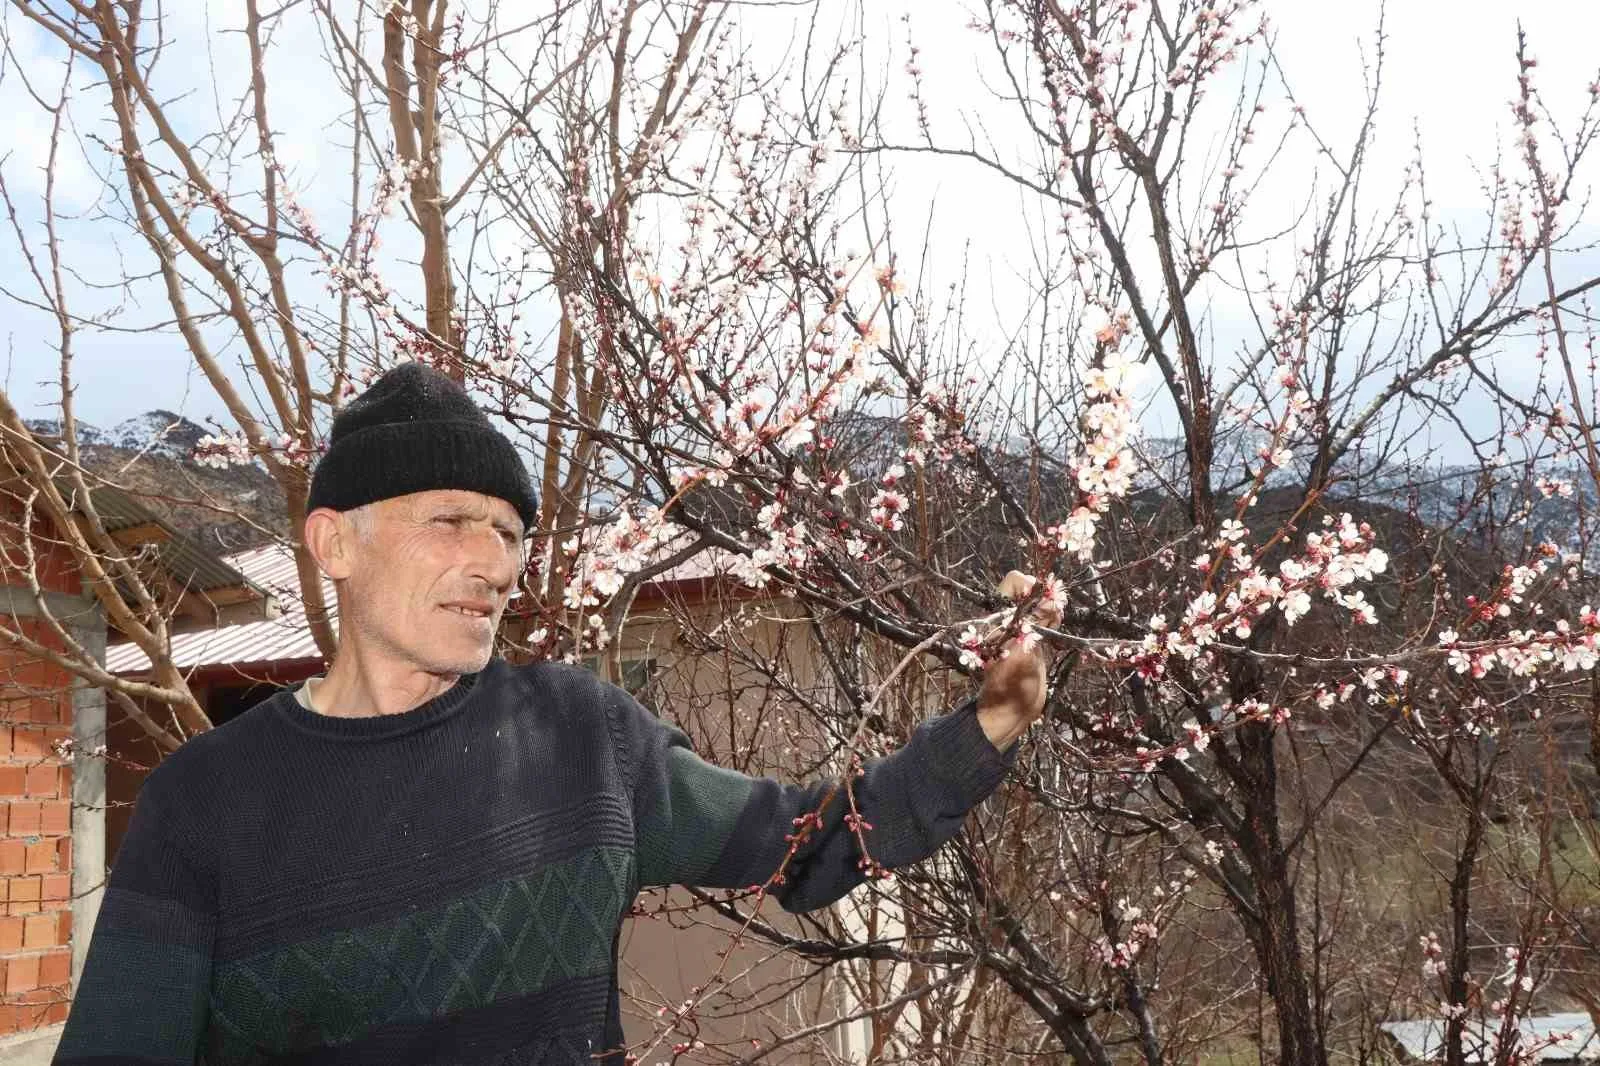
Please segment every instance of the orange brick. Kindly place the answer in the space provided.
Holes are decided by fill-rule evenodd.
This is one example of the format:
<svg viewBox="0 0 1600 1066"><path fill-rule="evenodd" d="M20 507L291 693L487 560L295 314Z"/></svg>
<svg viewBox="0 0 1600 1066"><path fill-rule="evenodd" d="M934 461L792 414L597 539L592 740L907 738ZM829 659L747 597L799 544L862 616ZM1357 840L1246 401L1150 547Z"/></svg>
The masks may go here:
<svg viewBox="0 0 1600 1066"><path fill-rule="evenodd" d="M37 911L42 889L42 879L38 876L11 877L8 881L9 887L8 898L13 905L23 904L30 905L29 911Z"/></svg>
<svg viewBox="0 0 1600 1066"><path fill-rule="evenodd" d="M37 914L24 918L24 934L23 945L25 949L33 949L55 946L55 920L52 914Z"/></svg>
<svg viewBox="0 0 1600 1066"><path fill-rule="evenodd" d="M31 683L47 689L54 690L64 688L71 683L72 675L65 667L43 659L39 659L30 664L32 668ZM57 646L53 639L47 639L46 643Z"/></svg>
<svg viewBox="0 0 1600 1066"><path fill-rule="evenodd" d="M25 861L24 872L32 874L55 871L58 852L55 839L34 841L25 845ZM23 842L14 840L6 843L21 843Z"/></svg>
<svg viewBox="0 0 1600 1066"><path fill-rule="evenodd" d="M5 839L0 841L0 875L8 876L20 874L26 871L27 847L21 839Z"/></svg>
<svg viewBox="0 0 1600 1066"><path fill-rule="evenodd" d="M71 904L71 876L66 873L47 873L42 876L41 885L41 902L48 910Z"/></svg>
<svg viewBox="0 0 1600 1066"><path fill-rule="evenodd" d="M0 711L0 756L9 756L12 752L12 730L9 724L9 717Z"/></svg>
<svg viewBox="0 0 1600 1066"><path fill-rule="evenodd" d="M64 668L43 659L29 659L20 661L13 661L8 670L8 679L12 684L22 687L49 689L63 687L69 683L70 676Z"/></svg>
<svg viewBox="0 0 1600 1066"><path fill-rule="evenodd" d="M9 804L8 833L14 836L39 835L40 829L41 805L37 802L15 801Z"/></svg>
<svg viewBox="0 0 1600 1066"><path fill-rule="evenodd" d="M56 836L67 834L71 832L71 801L56 799L46 801L41 804L41 832L47 835Z"/></svg>
<svg viewBox="0 0 1600 1066"><path fill-rule="evenodd" d="M61 838L57 843L58 855L57 868L64 871L70 871L72 867L72 839L70 835Z"/></svg>
<svg viewBox="0 0 1600 1066"><path fill-rule="evenodd" d="M23 939L24 925L24 919L9 917L0 917L0 951L13 951L21 948Z"/></svg>
<svg viewBox="0 0 1600 1066"><path fill-rule="evenodd" d="M70 1008L70 1002L65 1000L59 1000L47 1006L44 1024L57 1024L65 1022L68 1016Z"/></svg>
<svg viewBox="0 0 1600 1066"><path fill-rule="evenodd" d="M23 1013L27 1008L10 1005L0 1005L0 1034L11 1034L17 1032L22 1026ZM0 968L0 977L3 977L3 968Z"/></svg>
<svg viewBox="0 0 1600 1066"><path fill-rule="evenodd" d="M7 995L14 995L33 990L39 986L39 956L14 956L7 960L4 989Z"/></svg>
<svg viewBox="0 0 1600 1066"><path fill-rule="evenodd" d="M45 758L53 755L46 729L33 726L17 725L12 731L12 753L15 757L33 761Z"/></svg>
<svg viewBox="0 0 1600 1066"><path fill-rule="evenodd" d="M62 722L62 713L63 701L57 696L36 696L29 704L29 717L32 722L48 725L58 724Z"/></svg>
<svg viewBox="0 0 1600 1066"><path fill-rule="evenodd" d="M41 986L55 986L64 985L68 982L70 974L70 952L60 951L47 954L41 957L39 978Z"/></svg>
<svg viewBox="0 0 1600 1066"><path fill-rule="evenodd" d="M26 768L25 777L25 789L26 795L53 798L58 796L59 778L59 769L55 764L46 762L35 764Z"/></svg>
<svg viewBox="0 0 1600 1066"><path fill-rule="evenodd" d="M68 766L62 766L59 771L60 777L58 789L58 795L65 797L70 797L72 793L72 768L69 764Z"/></svg>
<svg viewBox="0 0 1600 1066"><path fill-rule="evenodd" d="M0 795L7 796L23 796L26 785L26 777L27 767L19 765L0 765Z"/></svg>
<svg viewBox="0 0 1600 1066"><path fill-rule="evenodd" d="M73 916L71 909L64 909L57 914L57 929L56 940L58 944L67 945L71 943L72 920Z"/></svg>

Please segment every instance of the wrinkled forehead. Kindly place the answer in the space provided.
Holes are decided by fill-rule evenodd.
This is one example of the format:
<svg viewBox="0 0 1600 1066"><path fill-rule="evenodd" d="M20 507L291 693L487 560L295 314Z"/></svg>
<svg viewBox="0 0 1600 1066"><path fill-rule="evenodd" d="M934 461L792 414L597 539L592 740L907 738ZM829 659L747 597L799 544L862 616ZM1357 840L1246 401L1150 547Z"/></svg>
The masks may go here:
<svg viewBox="0 0 1600 1066"><path fill-rule="evenodd" d="M423 491L382 501L382 505L390 514L416 518L430 516L445 512L457 513L476 519L493 521L497 525L521 532L524 524L514 506L504 499L468 490L441 489Z"/></svg>

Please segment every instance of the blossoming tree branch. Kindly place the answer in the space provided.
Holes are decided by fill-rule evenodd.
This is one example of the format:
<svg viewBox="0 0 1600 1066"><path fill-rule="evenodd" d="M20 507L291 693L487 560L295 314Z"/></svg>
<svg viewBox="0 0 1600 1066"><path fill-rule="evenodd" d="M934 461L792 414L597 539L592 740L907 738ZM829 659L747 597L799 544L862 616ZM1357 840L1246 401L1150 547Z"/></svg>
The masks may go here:
<svg viewBox="0 0 1600 1066"><path fill-rule="evenodd" d="M248 5L209 46L245 75L210 86L228 106L184 108L183 43L148 6L12 3L4 32L56 80L34 98L59 124L46 173L87 162L126 257L112 264L53 184L27 185L16 159L0 165L21 281L7 273L8 297L43 324L70 424L75 335L136 328L186 356L232 417L200 447L204 462L262 464L286 490L285 529L303 521L306 478L334 410L387 366L422 358L462 379L534 457L543 503L507 653L587 662L620 680L642 592L689 559L715 559L716 607L656 601L696 669L655 682L660 709L746 767L831 769L859 836L853 773L1019 649L1050 652L1049 700L1001 797L948 849L803 927L777 920L762 888L645 902L636 921L722 923L730 949L686 999L639 996L652 1028L636 1055L744 1063L864 1025L870 1060L1184 1062L1219 1049L1301 1066L1375 1053L1375 1017L1437 1016L1454 1064L1470 1031L1493 1033L1496 1062L1527 1061L1529 1013L1599 1003L1595 775L1600 768L1600 627L1591 535L1599 489L1592 297L1600 279L1582 241L1600 82L1575 95L1543 95L1536 39L1505 42L1506 152L1481 162L1470 210L1436 201L1431 183L1460 160L1378 137L1385 72L1437 57L1389 55L1375 31L1352 132L1323 127L1276 48L1271 4L983 0L951 26L924 12L863 36L848 2L764 11L707 0L570 3L536 19L500 4ZM107 577L93 589L159 667L144 688L8 629L3 635L126 697L180 710L146 726L173 744L207 722L171 660L160 600ZM733 950L753 941L801 961L799 986L837 977L857 1004L755 1039L722 1037L718 1019L752 1008ZM939 220L920 228L895 177L938 173L1025 218L1004 265L940 243ZM37 442L8 398L0 417L37 509L65 513L52 476L103 478ZM935 26L977 64L972 93L936 99L925 63ZM64 546L95 572L130 566L94 524ZM326 606L303 546L292 543L317 638L328 646ZM326 115L281 104L311 54ZM705 710L725 692L743 695L730 719Z"/></svg>

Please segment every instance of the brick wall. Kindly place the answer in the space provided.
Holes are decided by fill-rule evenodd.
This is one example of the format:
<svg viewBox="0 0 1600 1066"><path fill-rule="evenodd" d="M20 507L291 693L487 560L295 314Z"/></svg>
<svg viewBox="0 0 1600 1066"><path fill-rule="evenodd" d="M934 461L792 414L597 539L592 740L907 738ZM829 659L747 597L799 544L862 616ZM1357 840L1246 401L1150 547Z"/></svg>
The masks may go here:
<svg viewBox="0 0 1600 1066"><path fill-rule="evenodd" d="M0 838L0 877L6 903L0 922L0 1035L58 1022L65 1019L69 995L71 914L71 766L63 765L56 746L72 734L64 718L68 705L69 676L59 668L0 652L0 673L9 695L0 724L0 813L4 820L4 836ZM26 685L16 682L17 675L26 675Z"/></svg>
<svg viewBox="0 0 1600 1066"><path fill-rule="evenodd" d="M64 1021L70 998L72 911L72 769L61 756L61 744L72 737L71 675L54 664L20 654L13 646L0 641L0 907L0 1038ZM75 575L50 545L38 543L40 583L49 590L75 596L81 591ZM0 567L0 586L24 584L18 571L17 526L4 520L5 542ZM0 622L48 646L57 646L48 628L37 619L6 615Z"/></svg>

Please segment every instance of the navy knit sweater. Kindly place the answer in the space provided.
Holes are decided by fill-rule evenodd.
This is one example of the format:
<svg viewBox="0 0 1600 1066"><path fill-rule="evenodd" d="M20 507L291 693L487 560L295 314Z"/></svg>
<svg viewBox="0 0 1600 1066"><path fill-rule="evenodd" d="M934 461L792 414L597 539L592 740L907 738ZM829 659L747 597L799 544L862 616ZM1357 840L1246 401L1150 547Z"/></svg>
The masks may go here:
<svg viewBox="0 0 1600 1066"><path fill-rule="evenodd" d="M684 735L593 674L554 663L517 668L497 659L435 699L400 715L334 718L303 708L288 691L184 745L148 776L113 869L57 1058L57 1064L460 1064L587 1063L622 1046L615 954L621 924L639 888L675 884L738 888L765 882L785 855L793 819L816 808L830 785L790 786L713 767L693 754ZM1011 761L987 741L970 704L921 725L904 749L871 764L855 785L871 853L890 868L927 857L958 830L966 813L994 789ZM849 807L838 797L775 891L784 908L800 912L836 901L862 880L857 843L841 818Z"/></svg>

